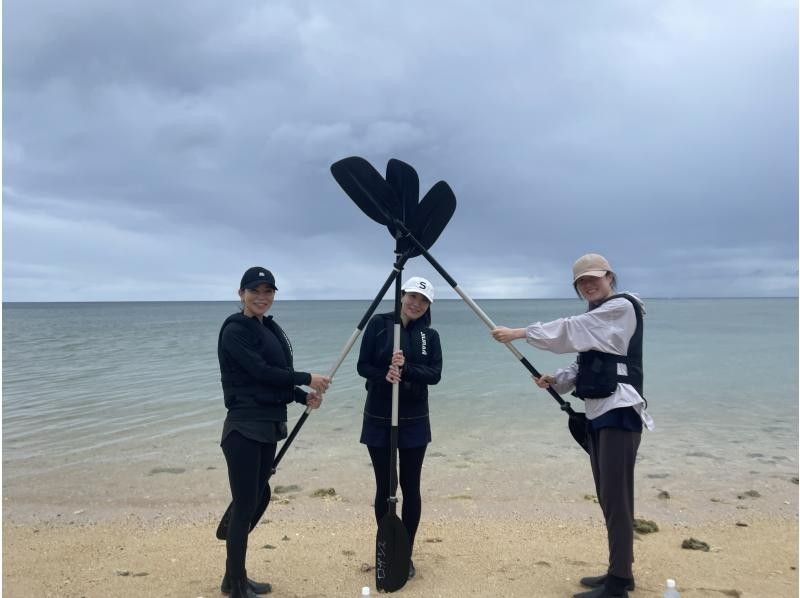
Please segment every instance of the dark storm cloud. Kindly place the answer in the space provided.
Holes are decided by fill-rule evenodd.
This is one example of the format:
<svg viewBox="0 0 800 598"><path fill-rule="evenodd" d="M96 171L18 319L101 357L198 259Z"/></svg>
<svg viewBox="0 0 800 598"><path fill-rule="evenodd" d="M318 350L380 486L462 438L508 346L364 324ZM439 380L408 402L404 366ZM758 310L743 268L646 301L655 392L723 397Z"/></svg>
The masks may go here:
<svg viewBox="0 0 800 598"><path fill-rule="evenodd" d="M346 155L363 155L382 170L388 158L396 156L418 167L423 194L437 179L446 179L456 191L460 207L432 253L475 296L568 296L570 263L586 250L607 253L625 286L648 295L785 295L797 292L797 8L791 2L501 3L371 3L275 2L63 3L15 0L4 4L4 296L6 300L83 299L217 299L230 297L241 269L258 262L277 270L285 298L370 297L389 271L393 241L346 198L330 176L328 165ZM439 280L419 258L409 267ZM45 292L38 285L44 274L53 282Z"/></svg>

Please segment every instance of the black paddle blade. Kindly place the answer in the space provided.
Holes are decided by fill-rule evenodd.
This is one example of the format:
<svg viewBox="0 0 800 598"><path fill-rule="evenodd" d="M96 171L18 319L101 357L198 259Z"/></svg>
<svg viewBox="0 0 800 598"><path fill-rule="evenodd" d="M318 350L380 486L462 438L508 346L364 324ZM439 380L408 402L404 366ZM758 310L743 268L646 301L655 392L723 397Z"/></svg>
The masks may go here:
<svg viewBox="0 0 800 598"><path fill-rule="evenodd" d="M440 180L427 193L420 203L409 227L411 233L427 251L434 244L452 217L456 208L456 199L452 190L446 182ZM414 244L409 257L415 257L421 254L421 249Z"/></svg>
<svg viewBox="0 0 800 598"><path fill-rule="evenodd" d="M226 540L228 530L232 507L232 502L228 507L221 519L218 525L216 532L216 538L220 540Z"/></svg>
<svg viewBox="0 0 800 598"><path fill-rule="evenodd" d="M267 508L271 497L271 487L267 481L265 492L259 505L251 520L250 527L250 532L254 529L260 520ZM228 531L233 504L231 502L219 523L216 532L216 538L220 540L226 540Z"/></svg>
<svg viewBox="0 0 800 598"><path fill-rule="evenodd" d="M584 413L578 412L574 412L574 414L569 415L568 424L569 431L577 443L589 454L588 444L587 419Z"/></svg>
<svg viewBox="0 0 800 598"><path fill-rule="evenodd" d="M390 159L387 164L386 175L386 180L394 192L399 201L402 211L402 221L408 228L417 210L417 206L419 202L419 178L414 168L408 164L396 159ZM390 232L396 237L396 233L390 225Z"/></svg>
<svg viewBox="0 0 800 598"><path fill-rule="evenodd" d="M390 225L393 218L402 218L402 208L392 188L369 162L362 158L354 156L337 161L330 167L332 175L340 186L345 192L365 214L375 221L383 225Z"/></svg>
<svg viewBox="0 0 800 598"><path fill-rule="evenodd" d="M376 540L376 586L379 591L393 592L403 587L408 580L411 552L408 535L404 525L397 515L390 512L385 515L379 523Z"/></svg>

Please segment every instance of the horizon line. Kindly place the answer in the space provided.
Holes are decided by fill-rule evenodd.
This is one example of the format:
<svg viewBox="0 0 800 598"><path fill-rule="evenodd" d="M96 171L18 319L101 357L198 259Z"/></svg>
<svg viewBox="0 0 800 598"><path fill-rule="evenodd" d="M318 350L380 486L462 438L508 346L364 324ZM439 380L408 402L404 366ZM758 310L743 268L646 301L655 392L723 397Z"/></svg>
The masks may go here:
<svg viewBox="0 0 800 598"><path fill-rule="evenodd" d="M230 299L123 299L101 300L74 300L52 301L30 300L3 300L2 304L57 304L80 303L215 303L238 302L234 297ZM741 296L643 296L636 294L643 299L650 300L703 300L712 299L716 300L767 299L798 299L798 295ZM491 297L472 297L473 300L508 301L552 301L575 300L580 302L584 301L575 296L568 297L521 297L513 298ZM347 299L311 299L283 298L279 302L294 302L298 301L321 302L344 301L370 301L375 299L366 297ZM437 303L445 301L464 301L459 297L435 299ZM390 297L380 301L393 301Z"/></svg>

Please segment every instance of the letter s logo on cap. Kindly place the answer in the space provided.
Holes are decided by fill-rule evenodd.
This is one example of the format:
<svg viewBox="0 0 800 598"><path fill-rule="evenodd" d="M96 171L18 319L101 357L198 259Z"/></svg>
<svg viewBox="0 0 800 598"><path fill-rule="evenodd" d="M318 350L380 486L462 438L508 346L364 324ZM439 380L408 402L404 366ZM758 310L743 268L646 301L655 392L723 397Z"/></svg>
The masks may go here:
<svg viewBox="0 0 800 598"><path fill-rule="evenodd" d="M418 287L425 290L426 286L425 282L421 281L418 282Z"/></svg>

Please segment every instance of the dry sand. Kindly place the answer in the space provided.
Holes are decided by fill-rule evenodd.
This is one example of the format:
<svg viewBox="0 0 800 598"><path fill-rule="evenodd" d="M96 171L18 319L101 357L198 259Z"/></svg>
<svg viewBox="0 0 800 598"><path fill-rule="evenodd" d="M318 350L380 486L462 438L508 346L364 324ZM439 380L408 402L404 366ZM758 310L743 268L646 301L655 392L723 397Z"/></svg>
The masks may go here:
<svg viewBox="0 0 800 598"><path fill-rule="evenodd" d="M3 529L3 596L11 598L46 597L218 597L225 556L224 543L213 538L216 521L206 516L195 521L143 518L131 515L115 520L82 522L79 513L67 521L32 523L5 522ZM603 573L607 554L604 528L597 517L582 520L476 513L455 516L423 516L414 556L418 575L396 594L414 598L478 596L526 597L567 597L580 590L577 580L583 575ZM798 532L796 518L770 517L759 519L751 512L744 527L729 519L697 525L661 524L660 531L637 537L635 571L637 588L632 597L661 596L665 578L676 577L683 597L798 597ZM374 587L374 522L369 511L349 508L346 502L325 499L323 507L302 509L302 503L322 505L322 499L305 498L292 505L285 501L270 506L268 518L251 534L247 570L253 578L272 582L276 597L357 597L362 586ZM691 536L710 544L710 552L682 549L681 542Z"/></svg>
<svg viewBox="0 0 800 598"><path fill-rule="evenodd" d="M217 520L229 501L224 469L203 462L192 465L161 463L158 469L137 462L125 468L94 466L81 476L79 471L4 480L3 515L3 596L13 598L45 597L158 597L218 598L226 547L213 536ZM568 597L581 590L577 579L605 571L607 555L605 531L595 499L588 464L578 455L572 463L547 458L505 469L463 458L452 463L435 451L426 464L423 483L423 514L414 555L418 573L397 595L412 597ZM707 469L708 482L647 463L637 481L636 516L656 521L661 530L636 538L636 597L660 597L667 577L676 578L682 596L788 598L798 597L798 488L795 470L780 464L742 475L727 470ZM301 451L273 485L273 498L264 520L250 536L248 570L252 577L273 583L275 597L358 597L362 586L374 587L374 522L371 505L374 489L368 457L320 461ZM709 543L709 552L683 549L680 544L690 537ZM333 497L312 496L327 484L336 486Z"/></svg>

